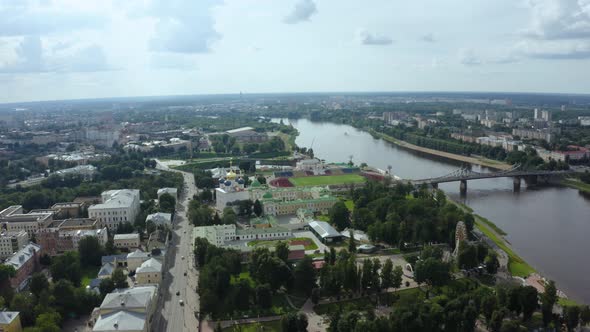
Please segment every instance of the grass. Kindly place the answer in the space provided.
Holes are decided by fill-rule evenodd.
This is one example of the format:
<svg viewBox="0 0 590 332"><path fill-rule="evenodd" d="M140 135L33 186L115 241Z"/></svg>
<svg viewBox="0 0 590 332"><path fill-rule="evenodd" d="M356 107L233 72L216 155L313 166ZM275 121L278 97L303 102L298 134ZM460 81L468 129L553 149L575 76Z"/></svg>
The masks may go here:
<svg viewBox="0 0 590 332"><path fill-rule="evenodd" d="M506 244L504 240L500 238L492 231L477 217L475 222L478 229L494 242L504 251L506 252L509 257L509 269L510 273L514 276L525 277L537 271L532 267L521 258Z"/></svg>
<svg viewBox="0 0 590 332"><path fill-rule="evenodd" d="M590 184L587 184L579 180L572 178L563 179L561 183L569 187L571 187L587 193L590 193Z"/></svg>
<svg viewBox="0 0 590 332"><path fill-rule="evenodd" d="M354 210L354 202L350 199L344 201L345 205L350 212L353 212Z"/></svg>
<svg viewBox="0 0 590 332"><path fill-rule="evenodd" d="M365 311L375 306L374 300L368 297L361 297L363 298L358 298L331 303L325 304L319 304L314 307L315 312L320 315L328 315L336 311L341 306L350 310L354 310Z"/></svg>
<svg viewBox="0 0 590 332"><path fill-rule="evenodd" d="M97 278L98 271L100 270L100 267L93 266L90 266L82 268L82 272L81 287L85 287L89 285L90 281Z"/></svg>
<svg viewBox="0 0 590 332"><path fill-rule="evenodd" d="M580 304L575 301L571 299L565 298L560 298L562 297L558 298L558 304L562 306L562 307L573 306L577 306Z"/></svg>
<svg viewBox="0 0 590 332"><path fill-rule="evenodd" d="M320 221L330 222L328 221L330 221L330 217L327 215L318 215L320 216L316 216L316 219Z"/></svg>
<svg viewBox="0 0 590 332"><path fill-rule="evenodd" d="M497 226L497 225L486 218L483 217L479 215L475 214L474 216L484 223L490 228L494 230L497 234L499 234L503 236L507 235L507 233Z"/></svg>
<svg viewBox="0 0 590 332"><path fill-rule="evenodd" d="M317 186L338 184L357 183L361 183L365 182L365 178L360 175L356 174L346 174L342 175L332 175L316 176L312 176L293 178L289 178L289 181L295 186Z"/></svg>
<svg viewBox="0 0 590 332"><path fill-rule="evenodd" d="M275 320L275 321L241 324L237 326L227 327L221 330L224 332L258 332L263 331L282 332L281 320Z"/></svg>
<svg viewBox="0 0 590 332"><path fill-rule="evenodd" d="M291 238L287 240L290 246L292 242L297 241L307 241L307 244L304 245L306 251L307 250L314 250L318 249L318 247L313 240L306 237L299 237L295 238ZM283 240L255 240L247 243L248 246L254 246L256 247L261 246L270 247L275 246L281 241L285 241Z"/></svg>

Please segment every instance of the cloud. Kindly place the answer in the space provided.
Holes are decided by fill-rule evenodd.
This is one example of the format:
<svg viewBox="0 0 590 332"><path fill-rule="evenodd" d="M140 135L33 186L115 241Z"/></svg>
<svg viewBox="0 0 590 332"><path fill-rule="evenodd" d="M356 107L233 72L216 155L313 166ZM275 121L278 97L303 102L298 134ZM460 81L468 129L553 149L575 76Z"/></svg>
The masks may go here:
<svg viewBox="0 0 590 332"><path fill-rule="evenodd" d="M531 11L531 17L529 27L523 32L527 37L545 40L570 39L590 38L590 2L587 0L528 0L528 6Z"/></svg>
<svg viewBox="0 0 590 332"><path fill-rule="evenodd" d="M317 12L316 4L312 0L301 0L296 3L292 11L285 18L284 16L283 22L287 24L295 24L307 21L309 21L311 16Z"/></svg>
<svg viewBox="0 0 590 332"><path fill-rule="evenodd" d="M569 59L575 60L586 59L590 59L590 41L586 40L573 40L561 41L555 40L549 41L525 40L518 43L514 48L514 52L519 55L531 58L540 59L556 60Z"/></svg>
<svg viewBox="0 0 590 332"><path fill-rule="evenodd" d="M459 62L464 65L469 66L477 66L482 64L482 60L475 53L472 49L460 49L458 53Z"/></svg>
<svg viewBox="0 0 590 332"><path fill-rule="evenodd" d="M150 41L150 50L160 52L187 53L205 53L211 51L211 45L222 36L214 30L214 24L211 12L212 7L218 3L216 1L175 0L169 1L157 0L147 13L157 19L154 35Z"/></svg>
<svg viewBox="0 0 590 332"><path fill-rule="evenodd" d="M54 53L48 52L44 49L42 39L38 36L25 36L14 50L16 57L16 61L3 65L0 69L0 73L32 73L55 72L91 72L112 70L115 69L108 65L107 59L102 49L97 45L91 45L74 48L69 48L62 52Z"/></svg>
<svg viewBox="0 0 590 332"><path fill-rule="evenodd" d="M0 36L44 35L53 33L70 32L74 30L85 29L94 29L104 26L108 19L95 14L71 10L57 6L37 6L28 1L9 2L0 4Z"/></svg>
<svg viewBox="0 0 590 332"><path fill-rule="evenodd" d="M436 40L433 34L431 32L420 37L420 40L424 42L428 42L431 43L436 42Z"/></svg>
<svg viewBox="0 0 590 332"><path fill-rule="evenodd" d="M361 44L366 45L389 45L393 43L393 41L391 38L387 36L374 34L367 31L363 29L361 29L357 31L357 38Z"/></svg>

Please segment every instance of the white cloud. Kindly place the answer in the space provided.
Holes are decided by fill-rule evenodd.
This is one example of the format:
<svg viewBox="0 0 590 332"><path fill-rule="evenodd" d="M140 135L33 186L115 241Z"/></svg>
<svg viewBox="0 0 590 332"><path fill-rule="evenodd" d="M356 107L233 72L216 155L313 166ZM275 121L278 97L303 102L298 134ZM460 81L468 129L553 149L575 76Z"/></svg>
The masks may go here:
<svg viewBox="0 0 590 332"><path fill-rule="evenodd" d="M525 35L534 38L550 40L561 39L569 39L590 38L590 1L586 0L529 0L528 3L531 13L531 18L529 26L525 31Z"/></svg>
<svg viewBox="0 0 590 332"><path fill-rule="evenodd" d="M366 45L389 45L393 43L393 41L390 37L371 33L363 29L361 29L357 31L357 38L361 44Z"/></svg>
<svg viewBox="0 0 590 332"><path fill-rule="evenodd" d="M295 5L291 12L285 17L284 16L283 22L289 24L296 24L302 22L309 21L312 15L316 13L317 9L315 3L311 0L299 0Z"/></svg>
<svg viewBox="0 0 590 332"><path fill-rule="evenodd" d="M426 42L432 43L437 41L433 34L431 33L427 33L429 34L422 35L420 38L421 41Z"/></svg>
<svg viewBox="0 0 590 332"><path fill-rule="evenodd" d="M476 56L475 52L471 49L464 48L459 50L458 54L459 62L464 65L469 66L475 66L483 64L481 59L477 54Z"/></svg>

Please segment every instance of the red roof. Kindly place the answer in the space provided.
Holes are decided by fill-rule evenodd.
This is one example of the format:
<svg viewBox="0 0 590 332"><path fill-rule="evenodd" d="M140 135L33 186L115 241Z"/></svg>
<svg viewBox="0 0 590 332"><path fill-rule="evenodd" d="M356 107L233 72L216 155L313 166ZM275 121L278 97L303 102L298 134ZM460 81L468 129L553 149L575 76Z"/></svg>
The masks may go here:
<svg viewBox="0 0 590 332"><path fill-rule="evenodd" d="M323 260L319 261L313 261L313 263L312 263L314 267L314 268L319 270L320 269L325 265L325 261Z"/></svg>

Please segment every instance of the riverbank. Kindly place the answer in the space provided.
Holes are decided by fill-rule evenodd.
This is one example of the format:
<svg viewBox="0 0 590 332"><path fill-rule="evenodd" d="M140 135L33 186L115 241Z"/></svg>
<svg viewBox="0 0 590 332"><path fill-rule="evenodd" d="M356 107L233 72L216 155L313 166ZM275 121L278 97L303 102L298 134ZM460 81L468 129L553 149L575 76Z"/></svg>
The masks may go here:
<svg viewBox="0 0 590 332"><path fill-rule="evenodd" d="M474 164L498 170L506 170L511 168L512 166L506 163L499 161L481 157L470 157L423 147L418 146L395 138L385 134L377 132L369 128L369 132L372 136L377 137L401 147L416 151L417 151L457 161Z"/></svg>
<svg viewBox="0 0 590 332"><path fill-rule="evenodd" d="M586 193L590 194L590 184L585 183L577 179L573 178L566 178L561 181L561 184L574 189L577 189L585 193Z"/></svg>

